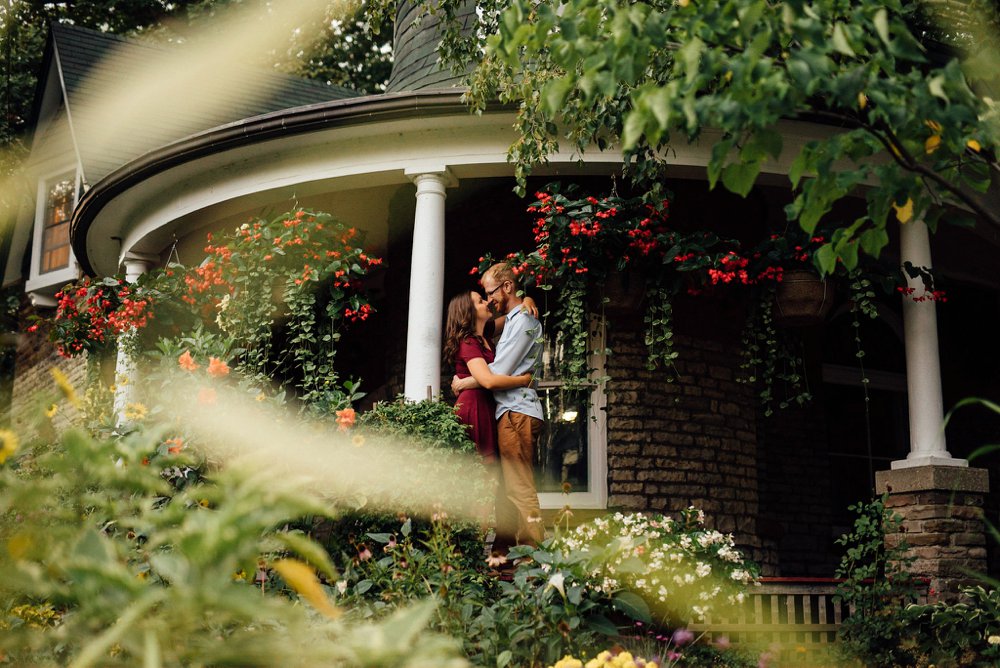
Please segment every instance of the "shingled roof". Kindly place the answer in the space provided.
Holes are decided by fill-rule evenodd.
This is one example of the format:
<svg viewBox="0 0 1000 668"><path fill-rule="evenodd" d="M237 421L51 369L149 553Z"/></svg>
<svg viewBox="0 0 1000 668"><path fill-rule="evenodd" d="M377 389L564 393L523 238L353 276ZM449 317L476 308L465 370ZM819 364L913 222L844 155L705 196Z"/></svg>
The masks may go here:
<svg viewBox="0 0 1000 668"><path fill-rule="evenodd" d="M175 111L166 118L136 119L115 130L113 141L104 141L100 147L91 138L107 134L95 131L95 123L105 124L109 121L90 112L92 102L110 90L119 89L129 80L136 81L163 62L164 55L184 46L155 44L65 24L53 24L51 40L61 75L74 136L79 150L86 183L95 183L115 169L151 150L195 133L267 113L361 95L351 90L268 70L245 67L220 74L207 67L199 75L217 97L211 107L194 105ZM225 75L225 85L211 86L213 80ZM111 57L115 57L113 70L102 66Z"/></svg>

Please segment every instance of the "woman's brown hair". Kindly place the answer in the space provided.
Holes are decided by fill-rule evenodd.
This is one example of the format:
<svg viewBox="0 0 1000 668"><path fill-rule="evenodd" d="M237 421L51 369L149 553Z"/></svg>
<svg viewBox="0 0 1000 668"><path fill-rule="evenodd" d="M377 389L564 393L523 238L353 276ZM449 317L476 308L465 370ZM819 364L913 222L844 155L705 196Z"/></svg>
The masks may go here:
<svg viewBox="0 0 1000 668"><path fill-rule="evenodd" d="M471 336L482 342L482 338L476 331L476 313L470 291L464 291L457 294L450 300L447 312L447 318L445 330L445 340L443 348L443 353L446 363L450 365L455 363L459 348L463 340Z"/></svg>

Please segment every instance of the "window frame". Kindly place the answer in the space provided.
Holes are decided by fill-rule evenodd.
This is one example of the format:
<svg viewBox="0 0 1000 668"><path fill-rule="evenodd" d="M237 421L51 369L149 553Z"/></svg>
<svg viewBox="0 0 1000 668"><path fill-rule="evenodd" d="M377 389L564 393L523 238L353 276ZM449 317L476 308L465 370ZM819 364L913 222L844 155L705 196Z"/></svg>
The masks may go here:
<svg viewBox="0 0 1000 668"><path fill-rule="evenodd" d="M595 317L592 320L592 352L589 358L594 385L590 395L588 415L588 445L587 449L589 489L585 492L571 491L567 494L556 492L538 492L539 506L543 509L560 509L567 505L575 509L606 509L608 497L607 466L607 423L606 416L607 396L605 390L606 366L605 343L605 322ZM557 388L563 385L563 380L542 380L538 382L538 388Z"/></svg>
<svg viewBox="0 0 1000 668"><path fill-rule="evenodd" d="M48 191L58 181L71 180L75 183L71 211L75 209L80 197L81 183L79 170L73 167L65 167L47 173L38 181L32 241L32 249L29 276L24 290L31 292L61 286L76 279L79 271L77 262L71 246L69 250L69 260L67 266L46 272L42 272L43 246L43 237L45 230L45 218L48 206Z"/></svg>

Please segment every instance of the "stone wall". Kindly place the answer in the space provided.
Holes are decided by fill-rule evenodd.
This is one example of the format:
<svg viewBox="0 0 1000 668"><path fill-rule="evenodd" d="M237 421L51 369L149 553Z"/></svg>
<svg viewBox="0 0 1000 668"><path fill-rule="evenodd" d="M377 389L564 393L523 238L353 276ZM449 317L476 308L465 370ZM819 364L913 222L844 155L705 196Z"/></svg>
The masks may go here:
<svg viewBox="0 0 1000 668"><path fill-rule="evenodd" d="M731 338L718 340L691 332L683 334L684 323L677 324L675 338L678 377L670 382L671 370L646 370L646 350L639 318L613 318L608 330L608 344L614 353L608 357L607 371L609 375L607 421L609 508L672 513L692 505L704 510L709 524L720 531L733 534L739 546L752 558L770 569L774 559L763 551L757 532L758 490L755 415L751 389L734 381L739 359L737 342Z"/></svg>
<svg viewBox="0 0 1000 668"><path fill-rule="evenodd" d="M961 585L983 584L974 574L986 572L987 564L986 538L983 521L983 498L988 486L988 472L984 469L937 466L923 466L880 472L876 475L878 492L890 492L886 507L902 517L901 533L886 535L886 544L897 544L904 540L909 546L908 554L914 558L909 570L912 574L928 579L931 598L955 599Z"/></svg>

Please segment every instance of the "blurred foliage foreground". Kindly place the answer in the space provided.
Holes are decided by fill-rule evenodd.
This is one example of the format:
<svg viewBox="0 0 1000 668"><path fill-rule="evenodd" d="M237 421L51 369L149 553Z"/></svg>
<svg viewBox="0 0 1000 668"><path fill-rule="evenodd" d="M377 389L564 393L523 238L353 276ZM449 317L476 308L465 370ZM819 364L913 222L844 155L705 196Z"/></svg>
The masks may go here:
<svg viewBox="0 0 1000 668"><path fill-rule="evenodd" d="M636 621L661 629L663 665L756 665L756 659L722 648L700 647L689 633L675 643L670 634L698 616L694 604L731 599L749 577L730 539L707 530L692 510L685 520L654 519L648 532L625 515L604 526L601 540L586 546L577 534L557 535L536 549L521 547L511 553L518 566L483 551L491 489L478 459L423 434L427 423L447 425L456 418L448 405L436 402L380 404L357 419L342 410L337 422L309 420L220 384L210 401L177 378L151 408L133 406L131 425L101 438L73 426L57 436L52 419L78 401L74 388L57 376L62 395L41 398L31 438L22 443L12 431L0 435L0 665L136 666L548 666L570 653L591 657L621 641ZM677 555L655 598L628 584L641 572L657 577L651 558L663 559L672 544ZM684 587L701 592L699 601L684 601ZM663 594L682 582L673 600ZM688 578L679 561L691 559ZM728 664L714 663L728 651Z"/></svg>

